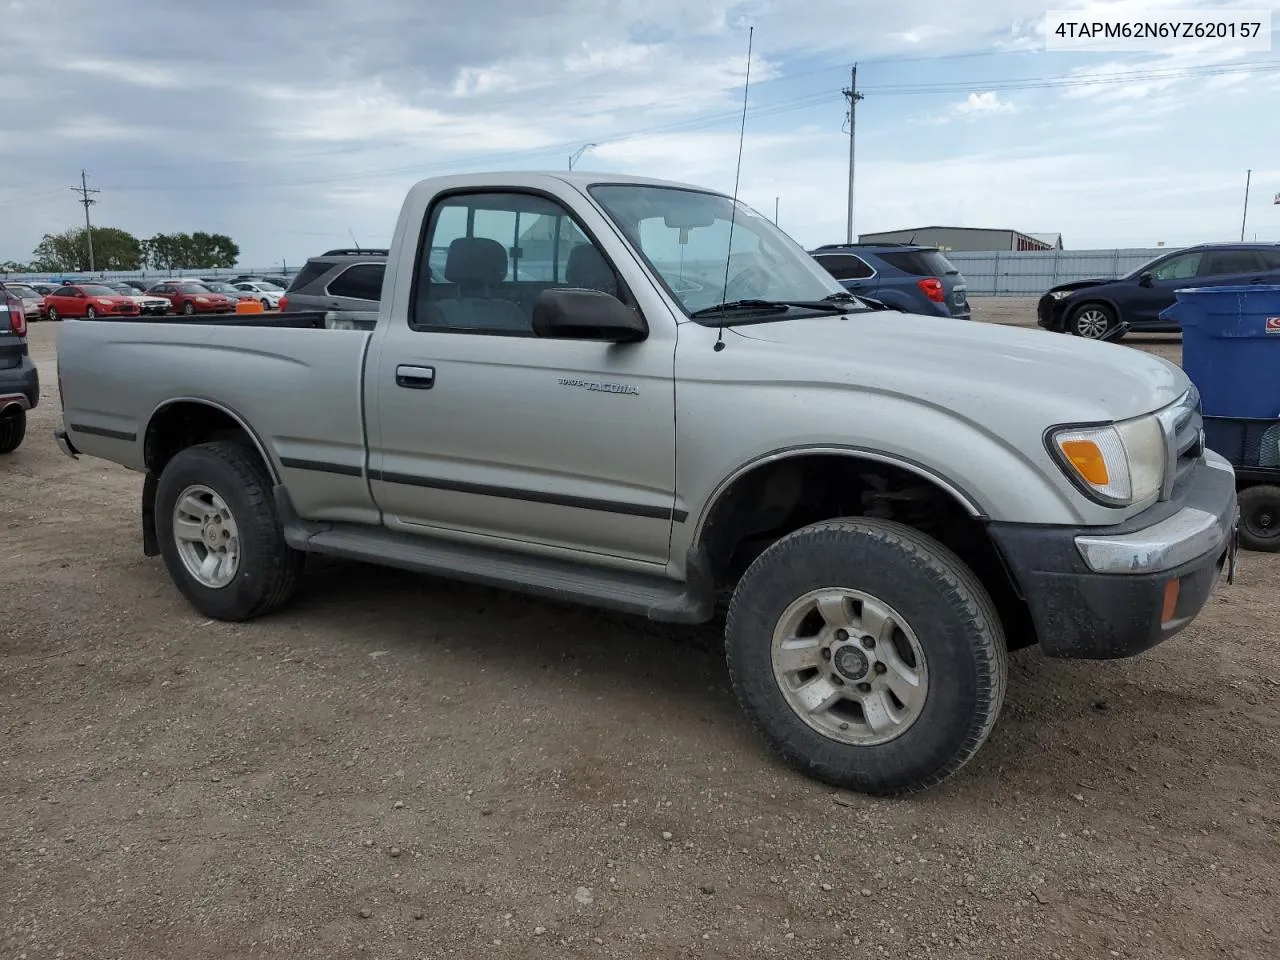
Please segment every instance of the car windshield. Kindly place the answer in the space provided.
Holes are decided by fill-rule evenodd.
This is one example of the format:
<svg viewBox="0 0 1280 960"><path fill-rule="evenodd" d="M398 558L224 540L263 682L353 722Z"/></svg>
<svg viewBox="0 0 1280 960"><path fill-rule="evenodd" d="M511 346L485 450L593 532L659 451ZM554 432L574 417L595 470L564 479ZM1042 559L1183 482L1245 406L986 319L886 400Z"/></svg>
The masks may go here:
<svg viewBox="0 0 1280 960"><path fill-rule="evenodd" d="M41 295L35 289L23 285L11 284L5 284L5 290L9 294L20 299L39 299Z"/></svg>
<svg viewBox="0 0 1280 960"><path fill-rule="evenodd" d="M108 286L94 284L96 285L85 285L78 288L88 296L118 296L117 292Z"/></svg>
<svg viewBox="0 0 1280 960"><path fill-rule="evenodd" d="M844 288L783 231L739 200L734 214L734 201L725 196L676 187L612 184L595 186L588 189L660 278L688 315L725 302L749 299L814 302L845 292Z"/></svg>
<svg viewBox="0 0 1280 960"><path fill-rule="evenodd" d="M117 284L110 284L109 286L116 292L122 295L129 296L136 295L137 290L128 284L124 283Z"/></svg>
<svg viewBox="0 0 1280 960"><path fill-rule="evenodd" d="M208 287L202 284L192 283L181 284L179 289L182 293L193 294L199 294L212 292Z"/></svg>
<svg viewBox="0 0 1280 960"><path fill-rule="evenodd" d="M213 292L236 294L240 292L230 284L221 282L215 282L204 285Z"/></svg>

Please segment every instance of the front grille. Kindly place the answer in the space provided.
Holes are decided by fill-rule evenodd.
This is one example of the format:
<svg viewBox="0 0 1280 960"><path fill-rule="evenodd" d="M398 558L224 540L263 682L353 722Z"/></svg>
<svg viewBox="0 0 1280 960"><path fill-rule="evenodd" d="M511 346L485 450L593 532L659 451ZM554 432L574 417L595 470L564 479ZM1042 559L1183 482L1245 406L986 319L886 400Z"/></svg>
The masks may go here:
<svg viewBox="0 0 1280 960"><path fill-rule="evenodd" d="M1169 448L1169 471L1164 490L1166 498L1203 456L1205 447L1200 395L1193 385L1176 404L1162 412L1160 418L1163 423Z"/></svg>

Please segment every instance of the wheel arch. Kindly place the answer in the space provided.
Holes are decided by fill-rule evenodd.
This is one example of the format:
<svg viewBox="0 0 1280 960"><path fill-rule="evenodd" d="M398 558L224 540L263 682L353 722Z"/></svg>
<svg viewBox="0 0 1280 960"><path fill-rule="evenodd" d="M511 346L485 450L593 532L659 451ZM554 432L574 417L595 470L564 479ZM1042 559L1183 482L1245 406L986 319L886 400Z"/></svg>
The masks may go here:
<svg viewBox="0 0 1280 960"><path fill-rule="evenodd" d="M988 515L973 495L929 466L901 456L859 447L824 446L791 448L760 456L738 468L718 484L699 514L692 541L694 551L705 559L718 592L731 591L750 562L774 541L810 523L847 516L867 516L898 520L936 539L964 559L989 592L999 612L1012 650L1036 642L1030 613L1005 560L987 527Z"/></svg>
<svg viewBox="0 0 1280 960"><path fill-rule="evenodd" d="M261 438L245 418L232 408L220 402L198 397L177 397L165 401L154 409L148 419L143 442L143 455L146 468L142 496L143 551L146 556L159 555L159 546L155 523L155 497L159 475L170 459L182 450L199 443L217 439L235 439L253 448L274 484L281 483L277 467Z"/></svg>

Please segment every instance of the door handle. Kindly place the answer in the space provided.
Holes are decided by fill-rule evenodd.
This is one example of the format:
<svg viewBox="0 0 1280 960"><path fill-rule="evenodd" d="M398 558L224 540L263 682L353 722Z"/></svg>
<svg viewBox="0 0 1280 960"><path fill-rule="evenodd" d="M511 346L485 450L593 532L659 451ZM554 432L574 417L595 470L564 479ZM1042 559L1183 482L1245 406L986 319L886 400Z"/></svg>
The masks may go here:
<svg viewBox="0 0 1280 960"><path fill-rule="evenodd" d="M430 389L434 386L435 372L434 367L405 365L399 365L396 369L396 374L395 378L397 386L412 389Z"/></svg>

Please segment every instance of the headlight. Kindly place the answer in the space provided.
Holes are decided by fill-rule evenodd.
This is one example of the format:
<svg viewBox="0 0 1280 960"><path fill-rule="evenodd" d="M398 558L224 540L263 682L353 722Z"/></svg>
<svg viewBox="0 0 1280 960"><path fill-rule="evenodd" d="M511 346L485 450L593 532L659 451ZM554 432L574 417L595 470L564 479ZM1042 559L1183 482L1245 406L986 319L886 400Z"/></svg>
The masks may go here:
<svg viewBox="0 0 1280 960"><path fill-rule="evenodd" d="M1065 290L1058 291L1050 291L1049 296L1055 300L1061 300L1071 295L1075 291Z"/></svg>
<svg viewBox="0 0 1280 960"><path fill-rule="evenodd" d="M1092 427L1067 427L1054 430L1049 437L1050 450L1068 476L1095 500L1110 506L1124 506L1145 500L1159 492L1163 483L1166 460L1163 431L1159 421L1153 414L1114 424Z"/></svg>
<svg viewBox="0 0 1280 960"><path fill-rule="evenodd" d="M195 302L200 303L210 303L209 298L201 296L195 297Z"/></svg>
<svg viewBox="0 0 1280 960"><path fill-rule="evenodd" d="M113 305L112 301L104 298L98 300L98 304L103 306L107 306L109 307Z"/></svg>

